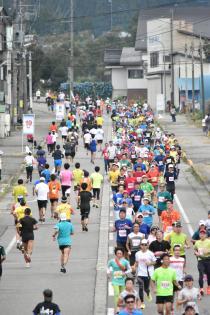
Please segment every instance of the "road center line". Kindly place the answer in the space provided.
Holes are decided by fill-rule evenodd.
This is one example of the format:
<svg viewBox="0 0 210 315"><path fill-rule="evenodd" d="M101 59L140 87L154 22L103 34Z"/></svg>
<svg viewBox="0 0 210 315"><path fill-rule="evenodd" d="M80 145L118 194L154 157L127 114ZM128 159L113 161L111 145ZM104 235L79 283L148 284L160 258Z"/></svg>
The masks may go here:
<svg viewBox="0 0 210 315"><path fill-rule="evenodd" d="M5 251L6 251L6 254L7 256L15 244L16 242L16 237L14 236L7 247Z"/></svg>

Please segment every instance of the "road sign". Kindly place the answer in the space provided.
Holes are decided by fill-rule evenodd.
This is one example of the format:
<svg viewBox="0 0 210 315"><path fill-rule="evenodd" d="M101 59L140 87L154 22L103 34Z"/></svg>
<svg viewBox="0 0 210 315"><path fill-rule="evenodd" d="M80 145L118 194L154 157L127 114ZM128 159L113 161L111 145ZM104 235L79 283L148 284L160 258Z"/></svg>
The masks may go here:
<svg viewBox="0 0 210 315"><path fill-rule="evenodd" d="M65 116L65 107L63 102L58 102L56 105L56 119L57 121L61 121Z"/></svg>
<svg viewBox="0 0 210 315"><path fill-rule="evenodd" d="M27 115L23 115L23 133L24 135L28 135L30 134L34 135L35 127L35 115L33 114L25 114Z"/></svg>

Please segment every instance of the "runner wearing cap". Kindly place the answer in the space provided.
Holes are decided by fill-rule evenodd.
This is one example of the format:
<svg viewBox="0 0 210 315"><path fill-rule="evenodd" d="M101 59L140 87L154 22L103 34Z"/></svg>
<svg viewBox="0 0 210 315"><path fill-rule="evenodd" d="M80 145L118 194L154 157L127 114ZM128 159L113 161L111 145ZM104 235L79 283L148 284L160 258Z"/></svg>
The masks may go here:
<svg viewBox="0 0 210 315"><path fill-rule="evenodd" d="M66 213L61 213L60 216L60 222L56 224L54 228L56 230L55 231L52 236L54 241L56 240L56 235L57 237L58 244L61 252L61 267L60 272L62 273L66 273L66 266L68 262L71 249L72 240L71 237L74 233L74 228L71 222L68 222L66 217Z"/></svg>
<svg viewBox="0 0 210 315"><path fill-rule="evenodd" d="M151 227L153 223L153 217L156 211L156 210L151 204L150 206L150 202L149 198L145 197L143 199L143 203L138 210L139 213L140 211L143 215L143 222L149 226Z"/></svg>
<svg viewBox="0 0 210 315"><path fill-rule="evenodd" d="M119 172L119 168L117 164L112 164L110 167L110 171L108 173L108 178L110 182L112 191L113 193L116 192L117 192L118 184L118 177L120 173Z"/></svg>
<svg viewBox="0 0 210 315"><path fill-rule="evenodd" d="M149 246L149 250L153 252L156 258L155 268L157 268L161 266L161 256L166 253L169 253L169 251L171 247L168 241L167 241L163 239L163 232L160 230L158 230L156 234L156 240L153 241Z"/></svg>
<svg viewBox="0 0 210 315"><path fill-rule="evenodd" d="M154 271L154 265L156 261L156 259L154 255L148 248L148 242L145 238L141 241L140 250L136 253L135 258L135 264L133 268L135 270L137 269L138 280L139 290L139 295L141 302L141 309L145 309L144 296L144 291L147 295L147 297L148 301L152 301L152 295L151 297L149 286L150 288L150 278L152 275Z"/></svg>
<svg viewBox="0 0 210 315"><path fill-rule="evenodd" d="M194 315L199 315L198 302L201 298L199 291L199 289L194 287L193 284L193 279L192 275L186 275L184 279L184 288L179 292L177 302L178 305L182 305L183 307L183 313L181 314L186 314L186 307L190 306L191 308L192 306L195 311Z"/></svg>
<svg viewBox="0 0 210 315"><path fill-rule="evenodd" d="M139 225L139 232L143 233L145 236L147 238L150 232L150 228L147 224L143 223L143 214L138 212L136 215L135 219L135 223L136 221Z"/></svg>
<svg viewBox="0 0 210 315"><path fill-rule="evenodd" d="M200 230L204 230L202 229L206 230L206 221L204 220L200 220L199 223L199 227L194 233L192 236L191 241L194 245L196 241L200 239Z"/></svg>
<svg viewBox="0 0 210 315"><path fill-rule="evenodd" d="M115 223L114 227L112 231L117 233L117 247L122 248L123 248L124 251L127 252L126 245L128 235L131 231L133 226L132 222L130 220L126 219L126 209L120 209L119 214L119 220L116 220Z"/></svg>
<svg viewBox="0 0 210 315"><path fill-rule="evenodd" d="M164 176L166 183L166 189L171 195L172 200L173 200L175 192L175 181L177 178L176 169L175 171L174 166L173 164L169 164L168 169L169 170L165 172Z"/></svg>
<svg viewBox="0 0 210 315"><path fill-rule="evenodd" d="M188 239L186 234L182 232L182 225L180 221L174 223L174 230L165 238L167 239L171 246L171 255L175 254L174 253L173 250L175 245L179 245L180 247L180 256L186 260L186 258L185 249L189 249L190 247L190 243Z"/></svg>
<svg viewBox="0 0 210 315"><path fill-rule="evenodd" d="M131 199L132 197L133 209L136 214L137 212L140 207L142 203L142 199L144 195L144 194L143 190L139 189L139 183L137 182L135 182L134 186L134 190L131 191L130 194Z"/></svg>
<svg viewBox="0 0 210 315"><path fill-rule="evenodd" d="M198 259L198 263L199 281L200 291L201 295L204 295L204 290L203 285L204 285L203 281L203 277L205 273L207 277L207 282L208 286L206 292L209 296L210 294L210 239L207 238L206 230L204 229L199 230L200 240L196 241L194 247L194 253Z"/></svg>
<svg viewBox="0 0 210 315"><path fill-rule="evenodd" d="M130 195L130 192L134 190L134 188L136 180L134 176L133 177L132 169L128 169L127 172L128 175L127 176L125 180L125 188L128 192Z"/></svg>

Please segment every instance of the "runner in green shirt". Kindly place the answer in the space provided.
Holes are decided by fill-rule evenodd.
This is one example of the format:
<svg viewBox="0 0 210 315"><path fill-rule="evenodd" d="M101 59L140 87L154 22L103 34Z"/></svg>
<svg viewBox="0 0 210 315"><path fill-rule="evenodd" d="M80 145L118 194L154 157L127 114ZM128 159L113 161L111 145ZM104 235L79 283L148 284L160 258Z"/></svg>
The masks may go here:
<svg viewBox="0 0 210 315"><path fill-rule="evenodd" d="M163 183L162 182L159 186L159 191L157 195L157 203L158 213L159 221L160 223L160 219L162 211L166 210L167 209L167 205L166 201L169 200L171 200L171 194L167 191L165 189L165 184Z"/></svg>
<svg viewBox="0 0 210 315"><path fill-rule="evenodd" d="M148 182L148 178L147 175L143 175L142 177L142 181L143 181L140 185L140 189L144 191L144 196L150 198L151 200L151 196L154 192L154 188L151 183Z"/></svg>
<svg viewBox="0 0 210 315"><path fill-rule="evenodd" d="M181 287L177 281L176 278L176 271L173 269L169 267L170 262L170 258L169 254L166 253L161 256L162 261L162 265L161 267L156 269L153 274L151 279L152 279L151 285L153 290L156 295L156 299L157 309L158 314L164 314L164 304L165 306L165 315L170 315L171 313L173 301L173 288L174 284L178 289L181 289Z"/></svg>

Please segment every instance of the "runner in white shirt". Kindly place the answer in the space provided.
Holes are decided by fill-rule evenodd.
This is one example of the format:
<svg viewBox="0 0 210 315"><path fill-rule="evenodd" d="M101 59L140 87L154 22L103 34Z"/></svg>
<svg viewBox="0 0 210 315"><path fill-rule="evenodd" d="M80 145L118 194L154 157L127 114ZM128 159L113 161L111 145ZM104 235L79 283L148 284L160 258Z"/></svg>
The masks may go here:
<svg viewBox="0 0 210 315"><path fill-rule="evenodd" d="M109 146L107 150L107 151L109 158L109 163L113 163L114 161L114 159L116 155L116 146L114 146L112 141L109 142Z"/></svg>
<svg viewBox="0 0 210 315"><path fill-rule="evenodd" d="M26 170L27 178L26 182L28 182L30 180L31 183L32 181L33 166L35 163L35 159L32 154L31 152L28 152L27 156L25 157L24 162L26 166Z"/></svg>
<svg viewBox="0 0 210 315"><path fill-rule="evenodd" d="M185 259L182 257L180 257L180 252L181 246L177 244L178 245L174 245L173 250L174 254L171 258L170 256L170 267L174 269L176 271L177 279L177 283L178 281L180 285L183 286L183 280L185 272Z"/></svg>
<svg viewBox="0 0 210 315"><path fill-rule="evenodd" d="M104 136L104 132L101 126L98 126L95 138L97 141L98 147L98 151L101 152L102 150L102 145Z"/></svg>
<svg viewBox="0 0 210 315"><path fill-rule="evenodd" d="M66 138L67 140L68 131L68 127L67 126L63 126L59 128L60 133L61 131L62 140L65 144Z"/></svg>
<svg viewBox="0 0 210 315"><path fill-rule="evenodd" d="M144 298L144 292L146 292L148 300L148 301L152 301L152 297L150 293L150 278L152 275L154 271L154 267L156 260L156 259L153 253L149 250L148 249L148 241L144 238L141 242L141 247L140 251L137 252L135 256L136 261L135 266L135 270L137 267L137 272L139 288L139 295L141 302L141 309L145 309Z"/></svg>
<svg viewBox="0 0 210 315"><path fill-rule="evenodd" d="M88 153L90 142L92 139L92 137L90 133L88 132L86 133L85 133L83 137L84 139L84 146L86 149L86 153L88 156Z"/></svg>
<svg viewBox="0 0 210 315"><path fill-rule="evenodd" d="M40 183L38 183L35 187L35 192L37 196L37 200L39 211L39 221L43 223L44 221L45 223L45 214L47 206L48 199L49 189L48 185L45 182L45 178L43 177L40 178Z"/></svg>

